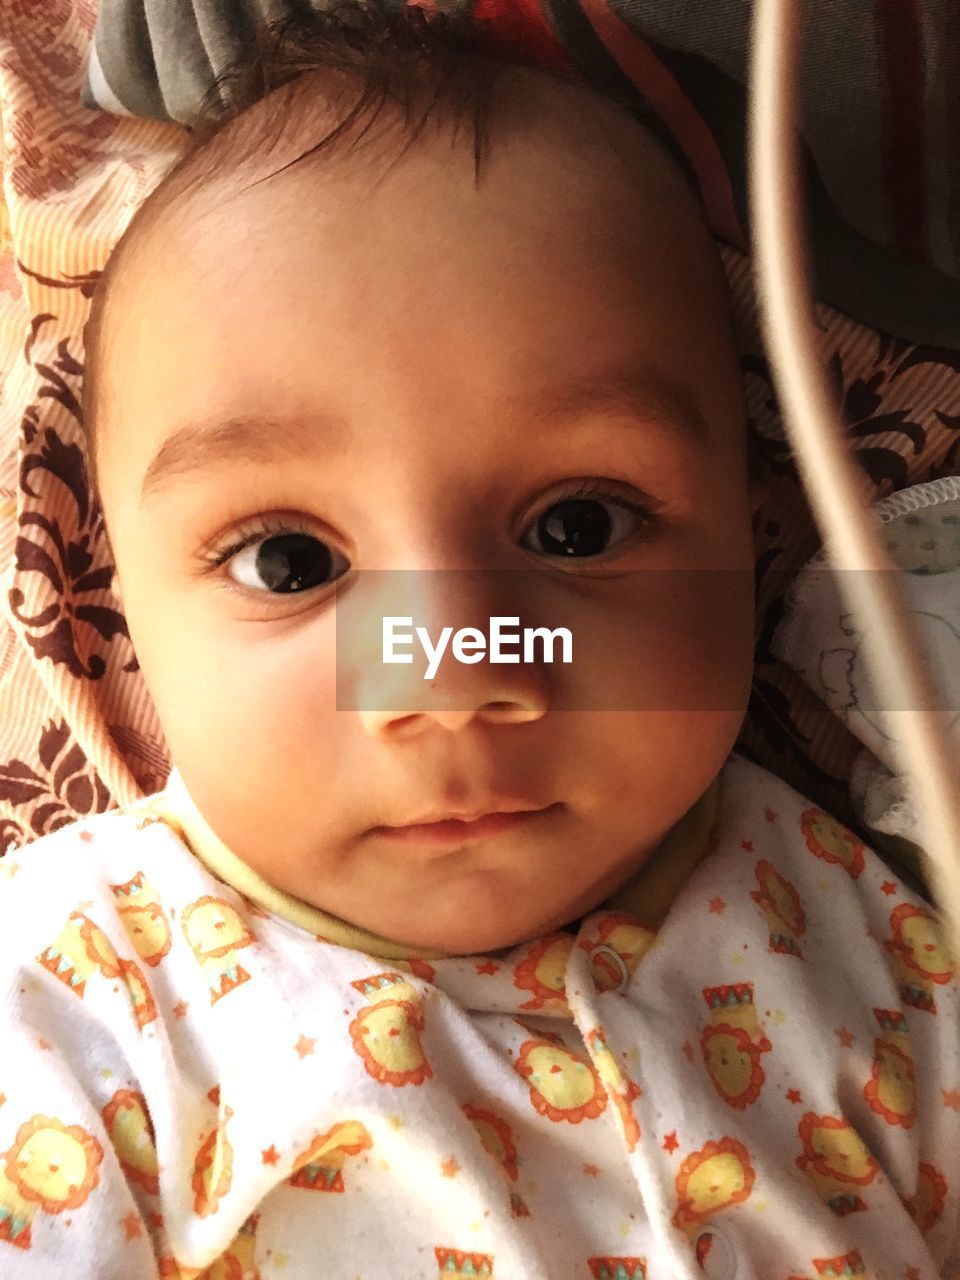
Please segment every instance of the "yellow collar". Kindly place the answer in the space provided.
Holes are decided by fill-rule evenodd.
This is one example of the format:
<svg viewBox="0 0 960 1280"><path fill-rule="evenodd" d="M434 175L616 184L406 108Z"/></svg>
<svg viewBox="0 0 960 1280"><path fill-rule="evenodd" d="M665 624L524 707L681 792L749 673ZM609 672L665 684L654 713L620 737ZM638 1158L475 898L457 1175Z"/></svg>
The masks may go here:
<svg viewBox="0 0 960 1280"><path fill-rule="evenodd" d="M177 768L173 769L164 790L126 808L125 812L150 812L170 826L207 870L261 908L329 942L386 959L446 959L449 953L427 950L392 941L359 928L273 886L229 849L207 824L192 799ZM679 890L708 851L719 808L720 776L676 824L637 872L604 902L604 908L632 914L640 923L655 931L665 918Z"/></svg>

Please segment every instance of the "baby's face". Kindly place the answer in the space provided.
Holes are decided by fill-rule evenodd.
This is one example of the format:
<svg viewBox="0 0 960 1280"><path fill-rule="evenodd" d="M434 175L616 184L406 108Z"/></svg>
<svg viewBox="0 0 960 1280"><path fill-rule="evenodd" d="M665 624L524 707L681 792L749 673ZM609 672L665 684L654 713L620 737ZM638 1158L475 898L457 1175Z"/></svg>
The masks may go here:
<svg viewBox="0 0 960 1280"><path fill-rule="evenodd" d="M494 139L479 189L475 189L471 146L426 133L380 184L342 160L300 165L241 194L204 193L184 227L171 221L124 302L100 482L130 634L176 765L206 821L234 852L275 885L360 927L416 947L462 953L500 949L577 919L625 882L712 781L733 745L745 711L753 657L753 556L739 367L726 322L721 268L689 198L653 147L632 169L617 162L589 119L601 105L528 72L557 118ZM431 630L519 615L521 624L572 628L573 663L443 663L427 695L419 650L412 666L385 666L373 653L337 644L337 610L362 602L379 617L383 581L415 583L414 622ZM184 424L223 424L240 417L258 421L220 453L197 443L141 498L141 484L160 447ZM544 810L496 831L395 832L425 815L521 807ZM613 382L630 397L559 399L573 387ZM644 147L629 121L614 120L627 146ZM212 564L249 535L250 546ZM262 173L286 162L275 150Z"/></svg>

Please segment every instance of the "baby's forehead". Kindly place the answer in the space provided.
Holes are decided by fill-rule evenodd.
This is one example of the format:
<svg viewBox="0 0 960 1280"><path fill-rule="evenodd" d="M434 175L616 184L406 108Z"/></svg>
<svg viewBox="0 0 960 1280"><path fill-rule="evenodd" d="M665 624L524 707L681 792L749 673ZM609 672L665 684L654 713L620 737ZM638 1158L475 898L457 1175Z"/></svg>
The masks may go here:
<svg viewBox="0 0 960 1280"><path fill-rule="evenodd" d="M495 64L486 111L473 136L450 107L433 110L416 136L400 105L388 98L379 106L374 128L362 129L364 118L318 148L318 141L339 128L349 107L350 94L333 89L328 76L312 73L285 87L291 102L280 133L270 127L277 109L276 95L268 95L222 129L170 182L167 193L160 191L164 230L202 232L208 222L215 236L219 214L246 192L261 198L281 217L286 202L297 208L304 197L300 179L309 183L319 217L325 199L335 200L338 189L346 188L360 197L394 177L431 184L424 216L444 193L429 181L433 172L446 172L456 159L451 150L479 153L476 188L509 175L531 178L525 189L535 191L535 178L563 175L572 190L604 185L668 220L678 205L703 220L703 210L686 174L661 141L636 118L587 86L525 66ZM358 224L364 223L364 203L353 209ZM514 181L517 196L524 195L525 184Z"/></svg>
<svg viewBox="0 0 960 1280"><path fill-rule="evenodd" d="M203 351L207 379L238 380L233 338L240 326L248 338L252 317L262 347L278 329L321 360L322 330L342 300L344 324L352 323L351 270L369 308L357 323L370 326L370 371L382 357L387 339L399 341L405 321L396 300L406 289L429 295L431 289L460 292L459 270L489 271L481 289L463 290L457 323L466 321L469 308L502 297L500 329L523 343L542 322L590 325L600 313L622 306L612 295L632 293L629 322L666 335L671 317L655 277L666 258L677 284L719 267L702 212L679 171L641 127L592 92L522 68L512 68L499 80L487 164L475 185L470 154L452 155L450 137L440 129L420 137L402 154L403 136L387 136L363 152L310 157L297 163L311 130L293 127L274 151L252 152L240 171L223 162L215 181L177 186L149 212L122 273L112 328L131 358L112 362L118 388L140 376L137 353L166 345L192 363L191 348ZM527 306L517 281L542 294L540 318ZM377 310L391 306L395 340L385 324L376 342ZM175 370L164 384L176 400ZM522 255L514 271L509 253Z"/></svg>
<svg viewBox="0 0 960 1280"><path fill-rule="evenodd" d="M339 157L285 167L285 154L255 157L244 176L225 172L212 183L170 196L139 229L118 278L111 283L111 325L115 329L138 320L144 341L160 331L165 311L178 315L175 337L186 336L187 323L227 323L235 306L262 310L265 325L271 323L270 309L286 308L290 279L279 274L257 273L258 263L282 242L297 246L296 286L319 288L330 277L356 270L360 284L395 276L409 258L422 271L414 286L428 291L440 277L452 289L462 247L474 246L473 258L491 263L490 289L502 288L482 222L500 224L505 238L522 245L527 262L545 278L570 266L569 250L582 262L605 254L624 285L655 239L659 256L690 263L689 278L704 255L690 254L690 239L710 240L700 208L671 162L639 131L645 155L635 150L629 171L624 159L636 139L612 133L608 116L595 128L581 129L575 146L562 127L511 137L498 149L496 140L477 190L461 156L460 181L451 181L449 143L415 144L374 191L388 161L344 164ZM124 362L114 362L114 376L124 381ZM642 294L647 269L641 266L637 292ZM256 293L246 292L245 280L256 277ZM584 291L592 288L590 276L580 272ZM434 246L433 254L421 253L425 242Z"/></svg>

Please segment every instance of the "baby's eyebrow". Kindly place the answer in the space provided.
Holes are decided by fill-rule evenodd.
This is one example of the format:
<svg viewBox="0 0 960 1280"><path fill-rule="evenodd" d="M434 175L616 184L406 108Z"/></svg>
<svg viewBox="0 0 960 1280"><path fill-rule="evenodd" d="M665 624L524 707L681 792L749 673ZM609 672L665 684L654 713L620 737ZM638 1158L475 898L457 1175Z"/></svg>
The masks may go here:
<svg viewBox="0 0 960 1280"><path fill-rule="evenodd" d="M298 413L286 415L241 415L183 424L167 437L152 457L141 482L140 504L178 479L208 472L216 466L239 462L268 464L286 457L292 460L302 459L306 453L330 452L345 446L349 433L343 420L327 415Z"/></svg>
<svg viewBox="0 0 960 1280"><path fill-rule="evenodd" d="M336 415L300 412L295 414L241 415L182 424L165 439L151 459L141 482L140 504L178 479L206 472L218 466L240 463L267 464L281 460L302 460L306 454L320 455L347 449L352 435L349 422ZM622 425L641 430L654 429L704 450L710 443L709 424L689 391L680 384L649 370L612 370L600 376L569 382L560 387L498 400L491 411L527 429L534 425L555 427L559 422L601 417L620 420Z"/></svg>

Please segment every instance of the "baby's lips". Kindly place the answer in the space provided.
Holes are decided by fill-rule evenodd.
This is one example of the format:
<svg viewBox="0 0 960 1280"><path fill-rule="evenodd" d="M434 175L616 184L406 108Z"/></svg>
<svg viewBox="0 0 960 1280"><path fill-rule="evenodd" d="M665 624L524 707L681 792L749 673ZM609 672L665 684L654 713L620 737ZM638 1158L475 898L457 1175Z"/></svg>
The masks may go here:
<svg viewBox="0 0 960 1280"><path fill-rule="evenodd" d="M490 839L539 822L553 812L561 810L563 806L558 804L538 809L517 809L506 812L489 812L468 820L457 818L441 818L418 824L376 828L369 834L401 843L420 845L458 845L469 841Z"/></svg>
<svg viewBox="0 0 960 1280"><path fill-rule="evenodd" d="M547 804L515 799L492 798L485 801L448 808L438 808L424 813L420 816L390 825L396 827L417 826L440 822L458 821L467 823L496 814L505 814L537 811L551 807Z"/></svg>

